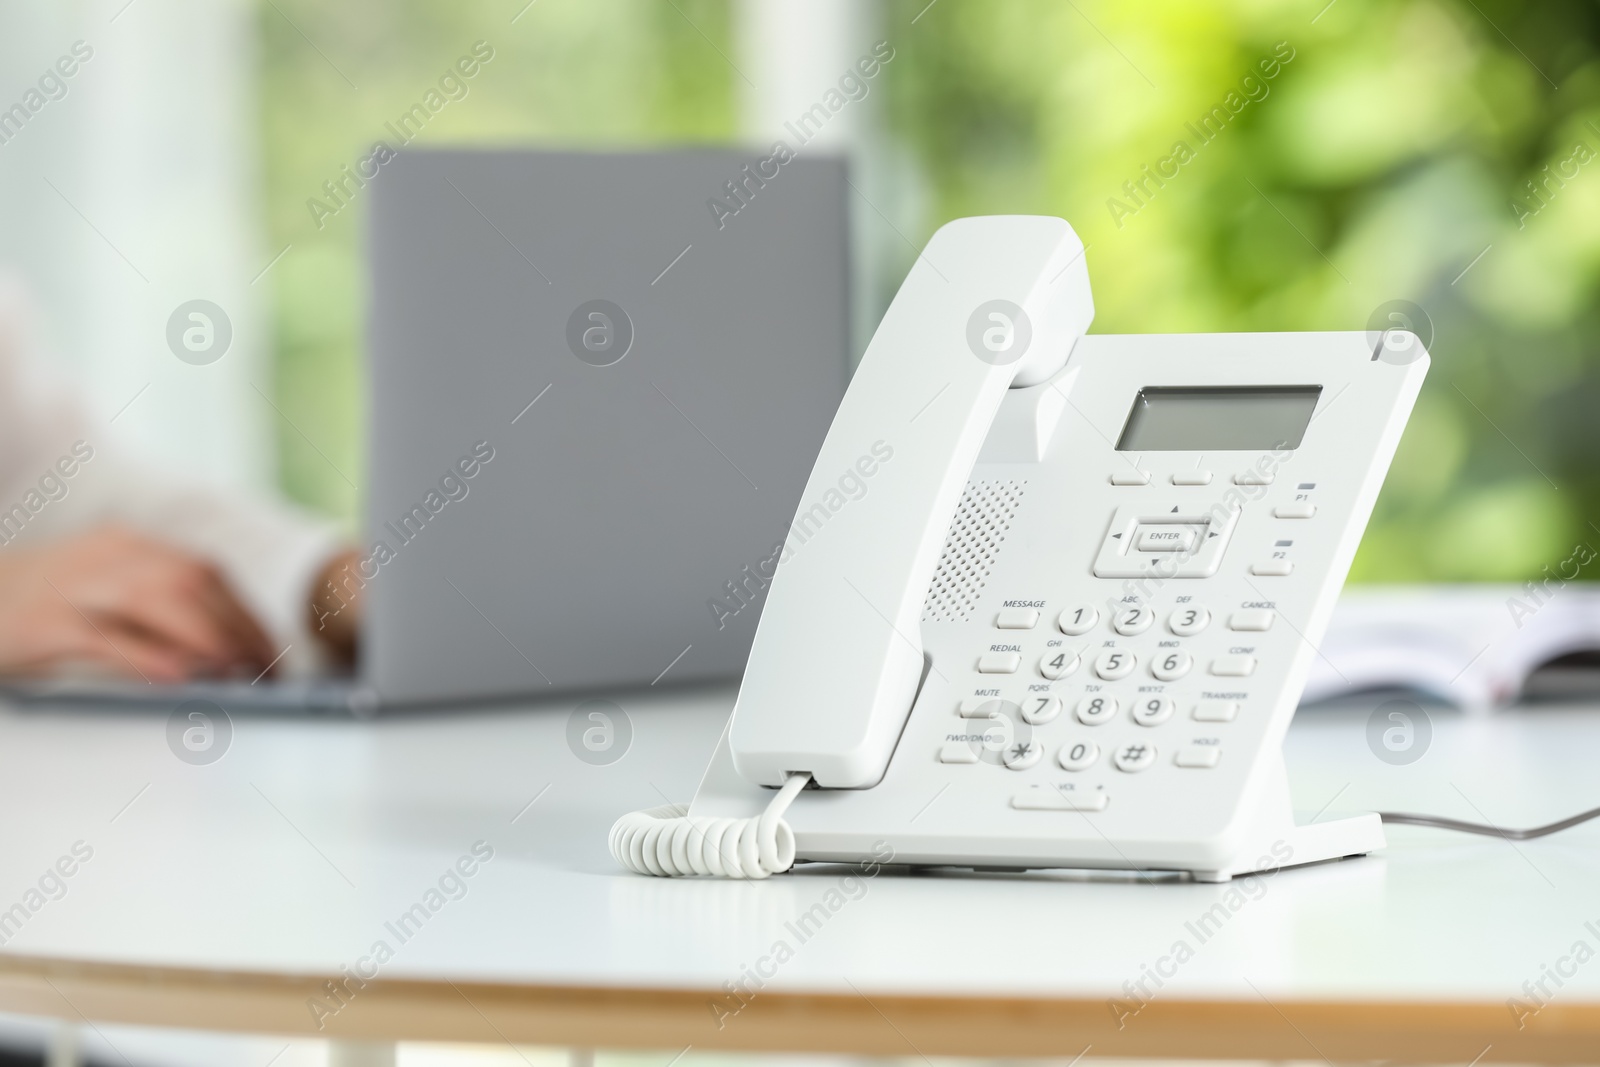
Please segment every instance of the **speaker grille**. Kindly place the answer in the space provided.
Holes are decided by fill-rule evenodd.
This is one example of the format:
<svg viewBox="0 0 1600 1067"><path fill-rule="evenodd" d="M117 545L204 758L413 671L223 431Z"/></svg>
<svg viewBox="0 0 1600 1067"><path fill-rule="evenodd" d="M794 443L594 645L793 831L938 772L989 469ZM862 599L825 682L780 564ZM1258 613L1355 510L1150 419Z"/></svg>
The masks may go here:
<svg viewBox="0 0 1600 1067"><path fill-rule="evenodd" d="M972 481L967 484L947 535L944 550L927 595L922 618L924 622L966 621L977 604L998 553L1021 502L1027 481Z"/></svg>

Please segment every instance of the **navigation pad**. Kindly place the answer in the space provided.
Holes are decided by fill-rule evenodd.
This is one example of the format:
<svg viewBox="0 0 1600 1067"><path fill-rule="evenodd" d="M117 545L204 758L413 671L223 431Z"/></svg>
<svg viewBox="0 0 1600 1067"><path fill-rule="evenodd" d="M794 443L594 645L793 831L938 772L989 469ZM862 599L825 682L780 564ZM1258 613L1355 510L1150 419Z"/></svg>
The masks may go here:
<svg viewBox="0 0 1600 1067"><path fill-rule="evenodd" d="M1240 510L1220 504L1205 511L1196 511L1192 502L1187 505L1176 504L1165 507L1146 504L1118 507L1094 563L1094 575L1104 578L1203 578L1215 575L1237 522Z"/></svg>

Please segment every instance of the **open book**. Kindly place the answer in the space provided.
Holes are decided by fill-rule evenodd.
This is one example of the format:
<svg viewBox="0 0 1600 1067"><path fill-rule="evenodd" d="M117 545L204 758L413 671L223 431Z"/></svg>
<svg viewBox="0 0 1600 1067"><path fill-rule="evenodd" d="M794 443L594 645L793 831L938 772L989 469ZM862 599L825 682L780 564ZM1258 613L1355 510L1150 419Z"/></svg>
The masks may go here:
<svg viewBox="0 0 1600 1067"><path fill-rule="evenodd" d="M1309 676L1303 703L1334 699L1379 689L1411 689L1465 708L1487 708L1509 703L1526 694L1530 675L1553 661L1580 653L1600 654L1600 587L1584 583L1550 584L1548 588L1534 583L1522 587L1505 585L1353 586L1344 590ZM1590 692L1600 692L1600 671L1587 672Z"/></svg>

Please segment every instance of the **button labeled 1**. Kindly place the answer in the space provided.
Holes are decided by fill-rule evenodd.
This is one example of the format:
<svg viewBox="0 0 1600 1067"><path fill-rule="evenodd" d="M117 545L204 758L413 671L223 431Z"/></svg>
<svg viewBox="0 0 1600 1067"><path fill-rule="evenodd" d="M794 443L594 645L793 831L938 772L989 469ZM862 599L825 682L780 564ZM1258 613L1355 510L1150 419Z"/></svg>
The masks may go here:
<svg viewBox="0 0 1600 1067"><path fill-rule="evenodd" d="M1058 629L1069 636L1079 636L1086 633L1096 625L1099 615L1095 607L1087 603L1069 607L1060 613L1057 620Z"/></svg>

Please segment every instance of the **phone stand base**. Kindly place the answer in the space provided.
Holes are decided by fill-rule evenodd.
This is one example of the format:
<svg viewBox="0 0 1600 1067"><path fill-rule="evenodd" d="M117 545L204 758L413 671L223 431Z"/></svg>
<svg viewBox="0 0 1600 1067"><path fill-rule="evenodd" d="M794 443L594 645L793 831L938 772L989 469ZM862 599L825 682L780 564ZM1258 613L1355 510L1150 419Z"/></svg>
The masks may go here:
<svg viewBox="0 0 1600 1067"><path fill-rule="evenodd" d="M1225 882L1234 877L1363 855L1386 846L1380 816L1372 812L1327 818L1320 812L1302 823L1296 821L1289 794L1286 771L1280 754L1270 758L1270 765L1261 767L1263 791L1255 806L1257 821L1249 836L1249 844L1238 853L1235 860L1217 869L1190 871L1195 882Z"/></svg>
<svg viewBox="0 0 1600 1067"><path fill-rule="evenodd" d="M1375 813L1331 817L1320 811L1297 823L1281 752L1268 752L1253 769L1253 790L1245 797L1227 848L1197 847L1194 841L1171 839L1152 846L1148 840L1121 836L1114 825L1086 823L1098 814L1049 813L1002 811L1028 820L1009 825L1035 827L1044 824L1030 816L1062 815L1061 829L1078 832L1076 837L1003 836L991 831L974 834L971 822L951 823L946 817L954 808L933 808L910 824L903 794L887 789L801 791L785 816L795 835L797 856L801 861L902 863L914 867L953 867L1016 871L1037 869L1128 870L1145 873L1185 873L1198 882L1224 882L1233 878L1362 855L1386 847L1381 821ZM689 813L706 819L745 819L759 816L775 795L773 790L752 785L735 770L725 731ZM997 807L1010 794L995 797Z"/></svg>
<svg viewBox="0 0 1600 1067"><path fill-rule="evenodd" d="M1358 856L1383 848L1386 844L1379 816L1374 813L1354 815L1286 827L1259 841L1259 845L1243 853L1243 859L1219 870L1195 870L1190 873L1195 881L1212 883L1228 881L1234 877Z"/></svg>

